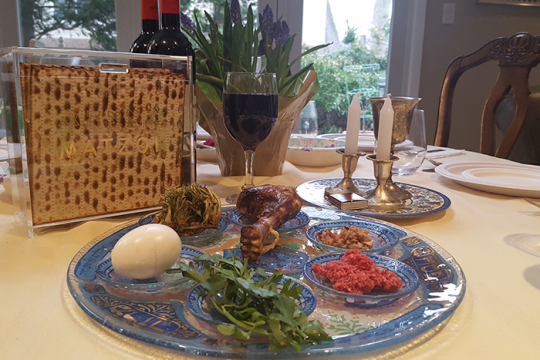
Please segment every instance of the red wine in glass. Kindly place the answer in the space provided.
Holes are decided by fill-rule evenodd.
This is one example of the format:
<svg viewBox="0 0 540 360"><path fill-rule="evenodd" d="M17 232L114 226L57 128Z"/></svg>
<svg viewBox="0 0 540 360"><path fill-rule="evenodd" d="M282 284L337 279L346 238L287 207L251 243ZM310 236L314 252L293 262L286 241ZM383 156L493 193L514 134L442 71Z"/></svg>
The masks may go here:
<svg viewBox="0 0 540 360"><path fill-rule="evenodd" d="M246 168L245 182L241 189L253 187L252 163L255 150L262 141L266 140L276 125L278 118L278 94L276 76L271 73L245 73L233 72L226 74L225 84L223 94L223 113L224 123L229 133L244 149ZM237 194L227 197L228 203L236 203Z"/></svg>
<svg viewBox="0 0 540 360"><path fill-rule="evenodd" d="M277 94L229 94L225 93L223 96L224 118L225 124L232 137L242 146L244 150L255 150L257 146L269 136L277 122L278 114L278 98Z"/></svg>

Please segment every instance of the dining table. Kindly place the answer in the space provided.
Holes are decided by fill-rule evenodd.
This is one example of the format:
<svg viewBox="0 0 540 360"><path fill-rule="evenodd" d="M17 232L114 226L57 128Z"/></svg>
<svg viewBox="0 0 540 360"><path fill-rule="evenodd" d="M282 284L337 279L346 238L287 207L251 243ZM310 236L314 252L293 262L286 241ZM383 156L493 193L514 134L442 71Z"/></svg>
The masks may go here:
<svg viewBox="0 0 540 360"><path fill-rule="evenodd" d="M434 166L426 161L413 175L394 177L394 181L427 188L445 195L451 203L444 211L419 217L387 218L383 220L429 239L450 254L463 273L466 285L461 303L449 318L422 335L394 345L356 354L330 356L335 359L521 359L540 359L540 210L522 197L490 193L464 186L435 172L422 171ZM67 274L71 261L86 244L117 227L142 216L138 214L117 216L46 229L29 238L25 227L15 221L11 195L2 190L0 196L0 360L35 359L201 359L205 357L156 345L126 336L96 321L81 308L68 289ZM255 185L267 184L297 186L313 180L344 177L341 166L316 167L298 166L285 161L281 176L254 176ZM217 163L198 161L197 166L197 182L214 191L224 202L227 196L239 191L243 176L222 177ZM439 159L443 163L470 161L492 163L505 163L510 161L466 150L460 154ZM352 178L374 179L373 163L361 156ZM280 358L278 351L274 358Z"/></svg>

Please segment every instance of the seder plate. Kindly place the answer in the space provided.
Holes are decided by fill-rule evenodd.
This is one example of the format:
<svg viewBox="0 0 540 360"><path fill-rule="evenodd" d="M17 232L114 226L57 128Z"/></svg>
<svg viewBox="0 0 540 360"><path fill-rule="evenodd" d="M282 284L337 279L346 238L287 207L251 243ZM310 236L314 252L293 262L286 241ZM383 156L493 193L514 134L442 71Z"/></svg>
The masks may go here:
<svg viewBox="0 0 540 360"><path fill-rule="evenodd" d="M341 212L353 215L358 215L383 219L388 218L413 218L431 215L444 211L450 206L451 202L447 196L439 192L426 188L414 185L397 182L394 183L408 191L413 195L412 199L406 200L405 208L393 211L378 210L368 209L369 208L354 210L340 210ZM306 202L312 205L327 209L338 210L335 206L325 199L324 188L337 185L341 180L341 178L315 180L304 183L298 186L296 190L300 197ZM376 185L376 181L372 179L367 179L353 178L353 182L359 189L364 190Z"/></svg>
<svg viewBox="0 0 540 360"><path fill-rule="evenodd" d="M123 235L139 225L136 220L117 227L92 240L76 254L69 266L67 274L68 288L75 301L86 314L99 323L123 335L128 343L132 339L181 352L212 357L266 359L356 354L385 349L399 345L406 349L410 341L425 341L442 328L438 326L451 316L461 303L465 294L466 282L464 274L454 257L430 239L402 228L407 233L394 248L385 251L384 255L404 262L418 274L421 283L415 291L389 305L370 308L347 305L342 301L317 288L312 288L317 298L317 306L309 318L320 320L335 341L305 346L300 354L290 347L275 353L268 352L265 338L258 337L246 342L223 336L216 331L214 327L192 315L185 307L185 299L191 289L181 286L158 295L119 291L96 276L96 266ZM314 258L320 254L302 234L293 239L279 239L279 246L267 253L267 257L263 264L266 271L285 262L287 256L298 260L288 262L291 267L302 269L308 257ZM224 233L220 242L203 247L209 254L230 252L237 243L239 228L231 225ZM304 206L303 210L311 217L311 225L330 220L350 220L354 218L335 211ZM310 284L301 276L294 276L305 285ZM274 262L268 261L277 254L281 259ZM230 206L225 212L233 210Z"/></svg>

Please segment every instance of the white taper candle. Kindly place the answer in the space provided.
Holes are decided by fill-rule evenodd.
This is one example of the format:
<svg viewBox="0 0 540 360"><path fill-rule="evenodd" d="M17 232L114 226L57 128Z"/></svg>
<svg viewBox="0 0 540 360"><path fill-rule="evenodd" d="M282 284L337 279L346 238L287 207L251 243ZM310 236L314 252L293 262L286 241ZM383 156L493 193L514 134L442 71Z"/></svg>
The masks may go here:
<svg viewBox="0 0 540 360"><path fill-rule="evenodd" d="M390 94L389 93L385 100L382 108L379 115L379 124L377 141L376 156L377 160L389 160L391 153L391 145L393 125L394 115Z"/></svg>
<svg viewBox="0 0 540 360"><path fill-rule="evenodd" d="M351 103L348 109L348 114L346 134L345 154L352 155L357 155L359 130L360 126L361 108L360 102L357 93L353 98Z"/></svg>

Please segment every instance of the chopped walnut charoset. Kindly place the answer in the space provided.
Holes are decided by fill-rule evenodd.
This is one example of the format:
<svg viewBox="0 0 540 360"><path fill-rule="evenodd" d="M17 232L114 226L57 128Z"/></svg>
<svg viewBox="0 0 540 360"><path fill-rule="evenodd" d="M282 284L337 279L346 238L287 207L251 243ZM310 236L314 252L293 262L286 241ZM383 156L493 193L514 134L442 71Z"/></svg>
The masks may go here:
<svg viewBox="0 0 540 360"><path fill-rule="evenodd" d="M370 229L359 228L355 226L345 226L338 232L334 233L330 230L326 229L322 232L315 233L321 242L327 245L336 246L351 249L373 249L373 242L372 237L369 235Z"/></svg>

